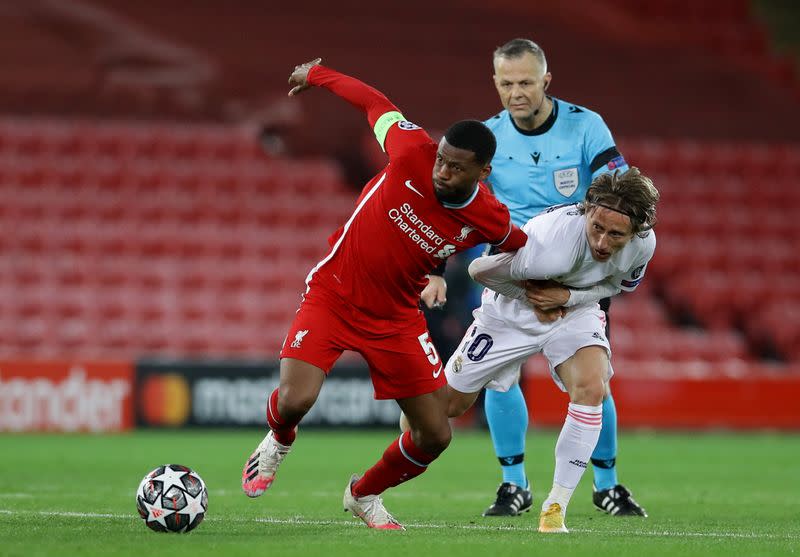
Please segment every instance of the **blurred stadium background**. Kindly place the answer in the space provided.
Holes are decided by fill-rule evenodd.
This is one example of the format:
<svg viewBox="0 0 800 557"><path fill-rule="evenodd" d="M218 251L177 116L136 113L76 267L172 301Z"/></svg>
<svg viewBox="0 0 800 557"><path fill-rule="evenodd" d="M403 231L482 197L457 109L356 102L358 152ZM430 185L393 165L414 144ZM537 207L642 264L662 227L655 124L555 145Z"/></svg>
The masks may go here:
<svg viewBox="0 0 800 557"><path fill-rule="evenodd" d="M534 39L545 49L554 78L550 93L602 113L627 160L654 178L662 193L658 249L641 289L612 303L615 388L621 427L800 429L800 262L796 243L800 236L800 81L797 40L798 7L792 2L732 0L574 0L568 3L450 0L431 3L410 0L395 10L355 1L290 3L138 0L17 0L0 6L0 431L61 430L115 431L134 427L263 425L264 394L277 382L277 354L297 305L307 271L326 253L326 237L350 215L359 186L384 163L360 115L322 92L287 100L286 80L293 65L320 56L331 66L364 79L385 92L409 117L434 133L460 117L488 118L500 109L491 80L491 50L517 35ZM376 404L361 359L349 356L339 364L309 422L328 425L395 425L394 403ZM449 264L449 309L430 318L442 354L460 338L476 294L464 276L463 261ZM564 401L535 359L524 375L534 425L560 425Z"/></svg>

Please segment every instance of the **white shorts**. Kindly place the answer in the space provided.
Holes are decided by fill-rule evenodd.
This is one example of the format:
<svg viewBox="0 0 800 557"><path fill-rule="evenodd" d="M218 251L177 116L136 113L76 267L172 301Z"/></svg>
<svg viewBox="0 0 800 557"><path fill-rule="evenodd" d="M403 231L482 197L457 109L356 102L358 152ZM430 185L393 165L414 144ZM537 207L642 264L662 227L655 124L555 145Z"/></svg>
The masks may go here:
<svg viewBox="0 0 800 557"><path fill-rule="evenodd" d="M464 393L476 393L483 388L506 392L519 380L521 366L531 355L542 352L548 360L552 378L562 391L567 391L554 369L575 354L580 348L596 345L606 348L610 362L611 350L605 332L605 313L596 305L571 311L544 333L534 333L522 330L486 316L476 319L467 331L457 351L448 360L445 371L448 382L454 389ZM614 374L609 362L606 382Z"/></svg>

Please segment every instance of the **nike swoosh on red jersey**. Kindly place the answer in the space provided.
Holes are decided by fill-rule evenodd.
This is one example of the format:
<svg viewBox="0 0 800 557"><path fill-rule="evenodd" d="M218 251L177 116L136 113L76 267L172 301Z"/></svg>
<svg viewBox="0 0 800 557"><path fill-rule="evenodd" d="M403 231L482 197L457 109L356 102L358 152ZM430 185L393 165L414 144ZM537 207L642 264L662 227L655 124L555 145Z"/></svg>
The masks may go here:
<svg viewBox="0 0 800 557"><path fill-rule="evenodd" d="M433 379L438 378L438 377L441 373L443 369L443 365L440 365L439 369L433 372Z"/></svg>
<svg viewBox="0 0 800 557"><path fill-rule="evenodd" d="M405 186L413 191L417 194L422 197L425 197L422 193L412 186L411 181L412 180L406 180L404 183Z"/></svg>

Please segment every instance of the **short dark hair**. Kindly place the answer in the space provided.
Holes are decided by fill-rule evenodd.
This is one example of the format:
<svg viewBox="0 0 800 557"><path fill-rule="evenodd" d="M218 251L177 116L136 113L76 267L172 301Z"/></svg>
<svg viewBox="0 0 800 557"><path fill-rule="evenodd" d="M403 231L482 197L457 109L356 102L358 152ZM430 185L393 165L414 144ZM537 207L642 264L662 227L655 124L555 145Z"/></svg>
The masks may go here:
<svg viewBox="0 0 800 557"><path fill-rule="evenodd" d="M475 154L476 161L481 165L485 165L491 162L496 150L496 140L494 135L488 127L478 120L462 120L450 126L445 133L444 137L448 144L454 147L471 151Z"/></svg>
<svg viewBox="0 0 800 557"><path fill-rule="evenodd" d="M601 206L618 212L627 215L631 221L633 232L640 235L653 228L657 221L656 208L660 195L651 179L641 174L637 167L631 167L623 173L617 170L612 174L606 173L600 175L593 180L580 207L580 211L584 213L593 206Z"/></svg>
<svg viewBox="0 0 800 557"><path fill-rule="evenodd" d="M495 49L493 56L493 60L500 57L512 59L522 57L525 53L529 53L536 57L544 71L547 72L547 63L544 51L538 44L528 39L517 38L509 41L503 45Z"/></svg>

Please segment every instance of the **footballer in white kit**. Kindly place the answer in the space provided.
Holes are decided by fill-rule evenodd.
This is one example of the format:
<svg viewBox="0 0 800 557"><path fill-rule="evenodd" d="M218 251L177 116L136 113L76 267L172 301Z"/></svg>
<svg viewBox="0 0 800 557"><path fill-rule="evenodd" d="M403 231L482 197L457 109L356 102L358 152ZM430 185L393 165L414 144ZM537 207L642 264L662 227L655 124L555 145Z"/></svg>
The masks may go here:
<svg viewBox="0 0 800 557"><path fill-rule="evenodd" d="M660 195L650 179L633 166L623 173L603 174L594 179L581 204L556 207L530 220L523 228L529 239L516 253L477 258L469 267L470 276L488 288L458 351L449 360L445 370L448 383L448 416L457 417L473 404L482 387L505 391L515 383L521 364L533 353L542 352L548 359L555 382L570 395L564 423L555 446L555 466L552 487L540 510L539 532L568 533L565 522L568 504L589 462L599 438L603 420L602 401L611 375L610 348L605 332L604 315L597 302L625 290L635 290L655 249L656 208Z"/></svg>
<svg viewBox="0 0 800 557"><path fill-rule="evenodd" d="M633 291L641 281L656 244L655 232L647 231L636 235L620 250L603 261L594 259L587 237L585 217L575 204L553 208L531 219L522 229L529 235L526 245L515 253L508 253L476 259L470 267L470 273L477 282L485 285L481 306L473 312L475 320L466 332L458 351L451 356L445 368L447 379L451 387L463 393L479 392L483 387L504 392L516 383L522 364L532 355L541 351L548 360L553 379L562 390L566 390L554 369L584 346L598 345L604 347L610 358L611 350L605 331L605 316L596 301L623 291ZM530 280L552 280L569 288L570 294L563 317L548 323L541 323L525 298L525 290L520 282ZM614 374L610 365L606 381Z"/></svg>

